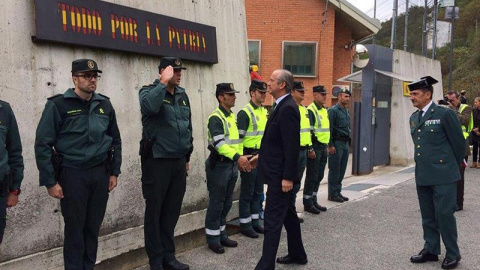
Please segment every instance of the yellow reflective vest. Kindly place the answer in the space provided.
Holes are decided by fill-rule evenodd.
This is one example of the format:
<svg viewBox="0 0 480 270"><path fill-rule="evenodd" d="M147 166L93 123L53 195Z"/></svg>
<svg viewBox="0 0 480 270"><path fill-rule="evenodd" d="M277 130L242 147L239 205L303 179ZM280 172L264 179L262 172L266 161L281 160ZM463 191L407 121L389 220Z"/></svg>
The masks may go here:
<svg viewBox="0 0 480 270"><path fill-rule="evenodd" d="M327 109L322 106L319 110L317 104L314 102L308 106L308 110L309 110L313 113L315 120L315 121L312 126L312 129L315 136L317 140L321 143L328 144L330 140L330 122L329 122Z"/></svg>
<svg viewBox="0 0 480 270"><path fill-rule="evenodd" d="M470 119L468 127L463 126L465 125L460 126L462 127L462 131L465 139L467 139L469 135L469 134L473 128L473 116L471 113L470 118ZM462 113L465 108L469 106L466 104L461 104L459 110L460 113Z"/></svg>
<svg viewBox="0 0 480 270"><path fill-rule="evenodd" d="M208 136L209 144L213 146L217 150L219 154L224 156L232 160L236 154L242 155L240 144L239 134L234 115L232 112L227 118L225 115L218 107L209 117L208 120L209 123L211 117L218 117L222 121L223 125L224 133L217 135L213 137L212 136L209 129Z"/></svg>
<svg viewBox="0 0 480 270"><path fill-rule="evenodd" d="M304 147L305 146L311 146L312 142L310 133L311 129L310 121L307 109L303 105L299 105L300 119L300 146Z"/></svg>
<svg viewBox="0 0 480 270"><path fill-rule="evenodd" d="M259 149L261 144L262 137L263 137L267 121L268 115L266 108L260 106L255 109L249 102L242 110L246 113L249 119L249 123L247 131L242 131L244 136L243 138L243 142L242 146L248 148L255 149Z"/></svg>

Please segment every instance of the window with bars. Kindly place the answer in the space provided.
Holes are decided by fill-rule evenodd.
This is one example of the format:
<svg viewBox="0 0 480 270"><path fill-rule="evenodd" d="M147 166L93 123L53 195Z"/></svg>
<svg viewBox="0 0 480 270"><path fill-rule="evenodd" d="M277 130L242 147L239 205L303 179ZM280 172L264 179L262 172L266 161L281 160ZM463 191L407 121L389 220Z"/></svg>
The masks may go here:
<svg viewBox="0 0 480 270"><path fill-rule="evenodd" d="M283 41L283 68L290 71L295 76L313 77L316 76L316 68L317 42L301 42Z"/></svg>

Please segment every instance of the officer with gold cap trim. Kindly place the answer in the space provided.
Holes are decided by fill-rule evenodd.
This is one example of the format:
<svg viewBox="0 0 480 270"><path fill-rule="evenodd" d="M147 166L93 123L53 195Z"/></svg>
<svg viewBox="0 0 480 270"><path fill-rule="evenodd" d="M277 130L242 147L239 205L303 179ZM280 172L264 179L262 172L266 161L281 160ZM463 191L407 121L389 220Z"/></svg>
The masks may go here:
<svg viewBox="0 0 480 270"><path fill-rule="evenodd" d="M242 152L241 143L238 129L235 120L235 116L231 110L235 105L236 98L235 94L240 92L235 90L233 83L219 83L216 87L216 97L219 103L219 107L212 112L208 119L208 135L210 155L206 161L205 165L207 180L207 186L209 193L209 203L206 214L205 223L206 235L208 246L212 251L218 254L224 253L224 246L229 247L237 247L237 242L228 238L226 231L226 217L232 206L234 188L237 180L238 174L237 168L242 171L250 172L251 168L248 158L251 156L244 156Z"/></svg>
<svg viewBox="0 0 480 270"><path fill-rule="evenodd" d="M342 183L345 173L348 161L350 144L351 140L350 115L349 110L346 108L349 103L351 92L344 88L337 93L337 104L332 107L328 110L328 115L330 123L330 139L328 149L329 154L328 161L329 174L328 175L328 200L342 203L349 200L349 198L342 195L341 191L342 187Z"/></svg>
<svg viewBox="0 0 480 270"><path fill-rule="evenodd" d="M268 113L266 108L261 105L265 102L267 87L265 82L258 80L253 80L250 85L249 92L251 99L249 103L237 114L237 123L241 142L240 147L243 148L243 153L247 155L253 155L258 154L260 147L267 120ZM253 169L249 172L241 172L241 186L239 202L239 208L240 232L246 236L252 238L258 238L258 233L263 234L264 229L259 220L259 206L261 202L261 196L263 193L263 181L257 178L257 170Z"/></svg>
<svg viewBox="0 0 480 270"><path fill-rule="evenodd" d="M114 109L108 97L96 93L97 85L101 73L96 62L90 59L79 59L72 62L72 81L75 88L70 88L63 94L59 94L48 98L36 131L35 146L35 156L39 171L40 185L46 187L50 196L60 200L61 209L65 224L63 253L65 269L93 269L96 261L99 231L106 210L109 193L116 187L121 165L121 140Z"/></svg>
<svg viewBox="0 0 480 270"><path fill-rule="evenodd" d="M456 267L461 258L457 242L458 237L455 217L457 181L461 179L458 167L462 161L465 151L465 140L463 136L460 121L453 110L437 105L432 101L433 85L438 82L433 77L427 76L416 82L409 84L410 96L413 106L419 109L410 116L410 128L415 151L414 156L416 165L415 172L415 178L422 219L424 246L418 255L414 255L410 259L412 263L423 263L429 261L437 261L441 248L441 238L446 248L446 254L442 265L442 269L452 269Z"/></svg>

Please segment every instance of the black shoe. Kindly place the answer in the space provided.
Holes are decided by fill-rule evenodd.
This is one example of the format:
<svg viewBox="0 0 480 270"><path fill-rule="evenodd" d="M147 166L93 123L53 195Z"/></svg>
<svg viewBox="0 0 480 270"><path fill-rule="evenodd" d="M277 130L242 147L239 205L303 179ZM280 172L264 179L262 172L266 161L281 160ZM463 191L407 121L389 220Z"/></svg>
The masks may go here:
<svg viewBox="0 0 480 270"><path fill-rule="evenodd" d="M163 266L165 270L189 270L189 265L185 264L184 264L180 262L176 259L173 260L167 263L164 263Z"/></svg>
<svg viewBox="0 0 480 270"><path fill-rule="evenodd" d="M298 217L299 221L299 223L304 223L304 219L302 217Z"/></svg>
<svg viewBox="0 0 480 270"><path fill-rule="evenodd" d="M453 269L457 267L460 260L461 260L461 256L459 256L455 259L453 259L445 258L442 263L442 269Z"/></svg>
<svg viewBox="0 0 480 270"><path fill-rule="evenodd" d="M410 258L410 261L413 263L423 263L429 261L438 261L438 255L436 255L429 253L426 249L422 249L418 255L415 255Z"/></svg>
<svg viewBox="0 0 480 270"><path fill-rule="evenodd" d="M277 258L276 262L280 264L297 264L302 265L307 264L308 261L306 257L297 259L294 259L288 255L286 256Z"/></svg>
<svg viewBox="0 0 480 270"><path fill-rule="evenodd" d="M316 202L313 203L314 207L323 212L327 211L327 208L320 205Z"/></svg>
<svg viewBox="0 0 480 270"><path fill-rule="evenodd" d="M311 206L304 206L304 209L305 211L310 213L313 214L317 215L320 214L320 210L315 207L314 205L309 205Z"/></svg>
<svg viewBox="0 0 480 270"><path fill-rule="evenodd" d="M164 270L164 269L162 265L156 266L154 266L150 265L150 270Z"/></svg>
<svg viewBox="0 0 480 270"><path fill-rule="evenodd" d="M264 234L265 232L264 227L262 226L253 226L254 231L259 234Z"/></svg>
<svg viewBox="0 0 480 270"><path fill-rule="evenodd" d="M219 243L216 243L212 244L208 244L209 249L218 254L223 254L225 251L224 247Z"/></svg>
<svg viewBox="0 0 480 270"><path fill-rule="evenodd" d="M252 229L248 229L244 230L239 231L244 235L250 238L257 238L260 236Z"/></svg>
<svg viewBox="0 0 480 270"><path fill-rule="evenodd" d="M457 205L456 208L457 209L455 211L459 212L457 211L462 211L463 210L463 206L461 206Z"/></svg>
<svg viewBox="0 0 480 270"><path fill-rule="evenodd" d="M344 196L341 194L339 194L339 198L340 197L345 201L349 201L349 198Z"/></svg>
<svg viewBox="0 0 480 270"><path fill-rule="evenodd" d="M340 197L338 196L334 196L332 197L328 197L328 200L331 201L342 203L345 201Z"/></svg>
<svg viewBox="0 0 480 270"><path fill-rule="evenodd" d="M222 246L229 247L237 247L238 245L239 244L235 241L228 238L220 242Z"/></svg>

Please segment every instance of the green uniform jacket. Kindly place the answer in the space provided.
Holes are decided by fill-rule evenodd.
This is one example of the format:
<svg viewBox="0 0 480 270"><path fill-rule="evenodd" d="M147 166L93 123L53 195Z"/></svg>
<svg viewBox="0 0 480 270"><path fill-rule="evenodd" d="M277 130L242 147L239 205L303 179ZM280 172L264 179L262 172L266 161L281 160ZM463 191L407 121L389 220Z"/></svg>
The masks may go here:
<svg viewBox="0 0 480 270"><path fill-rule="evenodd" d="M142 121L143 129L142 138L152 140L153 144L152 149L154 158L180 158L185 156L188 163L192 152L193 152L193 143L190 102L184 88L176 87L173 95L167 91L167 86L161 83L156 79L153 84L142 87L139 92L139 97L142 116Z"/></svg>
<svg viewBox="0 0 480 270"><path fill-rule="evenodd" d="M10 190L19 189L23 179L24 167L22 155L22 146L17 124L15 117L10 105L6 102L0 100L0 182L4 180L5 173L10 169L14 174L12 186L10 186Z"/></svg>
<svg viewBox="0 0 480 270"><path fill-rule="evenodd" d="M331 133L330 139L329 146L332 146L337 136L346 137L350 137L351 130L350 125L350 115L348 109L344 108L337 104L328 110L328 115L330 123L330 135Z"/></svg>
<svg viewBox="0 0 480 270"><path fill-rule="evenodd" d="M413 140L415 151L414 156L416 164L415 172L416 180L416 184L420 186L440 185L454 182L460 180L460 175L458 167L462 161L465 153L465 142L459 120L454 111L437 105L434 102L419 122L419 111L413 113L410 119L411 135Z"/></svg>
<svg viewBox="0 0 480 270"><path fill-rule="evenodd" d="M105 162L108 157L108 152L110 148L114 150L111 175L119 175L121 164L121 140L114 109L108 97L94 93L90 101L85 101L75 94L74 89L70 88L63 94L50 97L47 102L36 131L35 148L36 163L40 173L40 185L50 187L56 184L53 164L51 160L52 152L52 147L63 156L63 166L70 166L84 168L89 168Z"/></svg>

